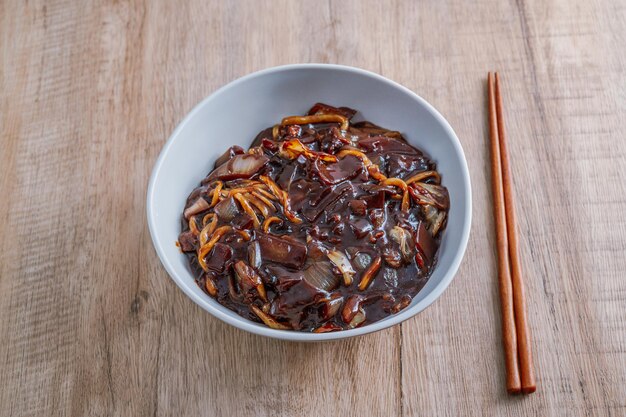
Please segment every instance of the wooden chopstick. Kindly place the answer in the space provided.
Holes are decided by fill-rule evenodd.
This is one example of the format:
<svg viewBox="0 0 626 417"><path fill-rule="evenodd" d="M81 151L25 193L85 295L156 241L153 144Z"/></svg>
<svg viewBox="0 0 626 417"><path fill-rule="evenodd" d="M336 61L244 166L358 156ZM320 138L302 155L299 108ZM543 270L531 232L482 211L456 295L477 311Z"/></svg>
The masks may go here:
<svg viewBox="0 0 626 417"><path fill-rule="evenodd" d="M506 133L504 127L502 99L500 89L499 74L495 72L495 96L497 127L499 143L499 150L502 184L504 195L504 202L508 243L508 252L510 263L511 282L513 291L513 304L517 337L517 348L519 360L519 366L521 377L521 393L531 393L536 390L536 386L526 311L524 289L519 258L515 208L514 203Z"/></svg>
<svg viewBox="0 0 626 417"><path fill-rule="evenodd" d="M491 161L493 200L496 229L498 264L498 279L501 304L502 328L502 334L505 357L507 392L512 394L521 392L521 384L519 370L516 327L513 303L513 290L510 275L506 221L506 212L505 207L499 144L497 115L495 95L494 78L490 72L488 78L489 110Z"/></svg>

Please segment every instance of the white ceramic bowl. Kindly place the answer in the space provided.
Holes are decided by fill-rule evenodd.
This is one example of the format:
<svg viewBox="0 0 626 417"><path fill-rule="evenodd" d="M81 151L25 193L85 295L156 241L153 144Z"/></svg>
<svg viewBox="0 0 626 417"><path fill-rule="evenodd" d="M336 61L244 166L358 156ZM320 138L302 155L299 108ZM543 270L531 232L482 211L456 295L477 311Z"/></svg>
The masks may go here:
<svg viewBox="0 0 626 417"><path fill-rule="evenodd" d="M179 287L197 304L216 317L236 327L256 334L295 341L316 341L346 338L369 333L393 326L419 313L439 297L452 280L464 255L469 235L471 219L471 192L468 168L460 142L446 120L426 101L408 89L379 75L352 67L318 64L302 64L271 68L248 75L226 85L199 103L176 128L162 150L151 175L147 198L147 217L153 243L166 270ZM180 219L186 198L212 168L214 161L228 147L235 144L247 148L260 130L272 125L285 116L303 114L317 101L337 106L347 106L358 110L357 120L367 120L390 129L401 131L410 143L426 152L435 162L450 195L450 207L448 223L440 246L438 263L427 283L406 309L385 319L356 329L321 334L275 330L245 319L224 307L203 292L195 282L186 258L175 245L180 229Z"/></svg>

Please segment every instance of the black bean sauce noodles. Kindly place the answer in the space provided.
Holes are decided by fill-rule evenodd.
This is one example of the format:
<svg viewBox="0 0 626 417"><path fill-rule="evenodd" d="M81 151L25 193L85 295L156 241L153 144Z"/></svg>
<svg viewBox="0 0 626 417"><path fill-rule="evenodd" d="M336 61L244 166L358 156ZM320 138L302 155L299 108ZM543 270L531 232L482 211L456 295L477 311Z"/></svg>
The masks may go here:
<svg viewBox="0 0 626 417"><path fill-rule="evenodd" d="M178 244L187 255L199 286L220 303L244 317L276 329L325 332L354 328L380 320L405 308L428 280L437 259L437 252L449 209L449 197L434 163L419 150L408 144L399 132L382 128L366 121L352 122L356 110L318 103L304 116L285 117L280 123L259 133L249 150L236 146L230 148L216 161L214 169L189 196L186 202Z"/></svg>

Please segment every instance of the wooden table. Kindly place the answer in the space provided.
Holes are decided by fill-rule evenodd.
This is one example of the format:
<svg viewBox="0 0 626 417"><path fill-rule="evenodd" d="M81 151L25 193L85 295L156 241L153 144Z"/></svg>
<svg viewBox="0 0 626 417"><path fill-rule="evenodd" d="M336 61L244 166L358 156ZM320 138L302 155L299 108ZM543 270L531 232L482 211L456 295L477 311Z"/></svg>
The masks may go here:
<svg viewBox="0 0 626 417"><path fill-rule="evenodd" d="M234 416L497 415L626 416L626 139L626 2L606 0L561 0L384 2L374 1L283 2L155 1L47 2L10 0L0 3L0 131L0 416L95 416L230 415ZM462 141L471 171L474 211L470 244L456 280L433 306L400 326L358 339L324 344L286 343L243 333L215 319L191 302L170 280L156 257L146 226L145 199L149 174L162 145L181 118L202 98L236 77L270 66L303 62L329 62L363 67L400 82L429 100L446 116ZM539 384L536 395L512 398L505 394L496 275L487 138L486 73L496 68L502 74L533 341Z"/></svg>

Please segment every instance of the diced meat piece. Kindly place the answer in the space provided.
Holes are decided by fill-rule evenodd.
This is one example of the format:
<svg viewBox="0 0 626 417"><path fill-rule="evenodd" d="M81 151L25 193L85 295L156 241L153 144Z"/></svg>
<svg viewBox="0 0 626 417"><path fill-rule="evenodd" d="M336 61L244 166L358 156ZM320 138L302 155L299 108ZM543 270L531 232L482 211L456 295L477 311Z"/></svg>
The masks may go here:
<svg viewBox="0 0 626 417"><path fill-rule="evenodd" d="M385 191L381 190L374 194L371 194L367 196L362 197L361 200L367 204L367 209L380 209L384 208L385 204Z"/></svg>
<svg viewBox="0 0 626 417"><path fill-rule="evenodd" d="M279 144L276 142L272 140L267 138L263 138L261 141L261 146L266 149L270 151L275 152L279 149Z"/></svg>
<svg viewBox="0 0 626 417"><path fill-rule="evenodd" d="M339 107L339 108L322 103L317 103L309 110L308 115L331 114L338 114L350 119L356 114L356 110L346 107Z"/></svg>
<svg viewBox="0 0 626 417"><path fill-rule="evenodd" d="M373 229L372 224L362 217L351 222L350 223L351 228L355 236L359 239L363 238Z"/></svg>
<svg viewBox="0 0 626 417"><path fill-rule="evenodd" d="M321 228L317 225L316 225L311 228L310 233L311 236L320 239L318 240L324 241L328 240L328 239L330 235L330 231L327 227L323 227Z"/></svg>
<svg viewBox="0 0 626 417"><path fill-rule="evenodd" d="M283 292L282 292L272 301L271 314L277 316L288 316L293 314L293 310L305 307L319 302L319 300L328 296L328 292L317 288L308 283L306 280L300 280Z"/></svg>
<svg viewBox="0 0 626 417"><path fill-rule="evenodd" d="M305 179L299 179L294 181L289 188L289 200L291 208L295 211L299 211L307 201L310 202L316 201L322 190L321 186L318 182L308 181Z"/></svg>
<svg viewBox="0 0 626 417"><path fill-rule="evenodd" d="M296 138L300 136L302 130L301 126L297 125L290 125L286 127L286 133L288 137L292 137Z"/></svg>
<svg viewBox="0 0 626 417"><path fill-rule="evenodd" d="M359 146L366 150L367 152L378 153L390 153L417 154L417 150L402 140L394 139L384 136L372 136L374 137L363 138L358 141Z"/></svg>
<svg viewBox="0 0 626 417"><path fill-rule="evenodd" d="M338 151L344 146L351 143L350 139L345 138L340 129L336 127L332 127L323 135L319 141L320 145L320 149L324 152L334 154Z"/></svg>
<svg viewBox="0 0 626 417"><path fill-rule="evenodd" d="M381 209L374 209L369 212L369 217L374 227L374 228L378 229L381 228L385 221L385 210Z"/></svg>
<svg viewBox="0 0 626 417"><path fill-rule="evenodd" d="M270 280L275 286L276 290L280 292L284 292L297 283L303 279L303 275L302 271L298 271L294 272L287 269L279 265L271 264L265 267L267 274L270 278Z"/></svg>
<svg viewBox="0 0 626 417"><path fill-rule="evenodd" d="M420 171L424 171L429 169L429 161L420 154L412 155L389 153L387 160L387 177L395 177L403 179L408 177Z"/></svg>
<svg viewBox="0 0 626 417"><path fill-rule="evenodd" d="M259 233L258 241L260 245L261 253L264 262L269 261L279 263L290 268L299 269L303 266L307 255L307 247L302 243L294 239L293 240L282 237L272 235L263 233Z"/></svg>
<svg viewBox="0 0 626 417"><path fill-rule="evenodd" d="M366 213L367 206L367 202L363 200L352 200L349 202L349 206L353 214L357 216L364 216Z"/></svg>
<svg viewBox="0 0 626 417"><path fill-rule="evenodd" d="M191 252L195 250L195 246L197 243L197 238L191 231L187 231L180 234L178 240L180 247L183 252Z"/></svg>
<svg viewBox="0 0 626 417"><path fill-rule="evenodd" d="M231 258L233 253L232 249L228 246L224 244L220 243L216 243L211 253L207 256L206 265L209 270L218 273L222 273L224 270L227 263Z"/></svg>
<svg viewBox="0 0 626 417"><path fill-rule="evenodd" d="M332 229L332 231L335 235L339 236L342 236L345 228L345 224L343 223L344 222L336 224Z"/></svg>
<svg viewBox="0 0 626 417"><path fill-rule="evenodd" d="M355 190L352 184L348 182L345 182L334 187L331 192L324 197L314 206L310 206L302 210L303 215L310 221L314 221L329 205L334 203L343 197L352 198L355 194Z"/></svg>
<svg viewBox="0 0 626 417"><path fill-rule="evenodd" d="M270 310L271 314L277 316L284 317L297 327L300 321L303 309L324 299L328 298L329 294L325 291L317 288L310 284L304 277L304 273L301 271L292 272L281 266L275 265L268 265L266 269L275 282L275 287L278 295L273 301Z"/></svg>
<svg viewBox="0 0 626 417"><path fill-rule="evenodd" d="M333 215L328 216L328 221L333 224L336 223L340 222L342 218L341 214L337 213L331 214Z"/></svg>
<svg viewBox="0 0 626 417"><path fill-rule="evenodd" d="M364 169L363 163L356 157L351 155L349 155L335 163L324 163L320 161L316 161L315 166L318 172L320 179L327 184L332 185L354 178Z"/></svg>
<svg viewBox="0 0 626 417"><path fill-rule="evenodd" d="M293 164L287 164L284 168L276 177L275 182L284 190L289 190L292 182L296 174L297 170L297 165Z"/></svg>
<svg viewBox="0 0 626 417"><path fill-rule="evenodd" d="M370 153L369 156L370 161L375 165L378 166L379 170L384 173L385 171L386 173L387 161L386 154L374 154Z"/></svg>

